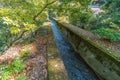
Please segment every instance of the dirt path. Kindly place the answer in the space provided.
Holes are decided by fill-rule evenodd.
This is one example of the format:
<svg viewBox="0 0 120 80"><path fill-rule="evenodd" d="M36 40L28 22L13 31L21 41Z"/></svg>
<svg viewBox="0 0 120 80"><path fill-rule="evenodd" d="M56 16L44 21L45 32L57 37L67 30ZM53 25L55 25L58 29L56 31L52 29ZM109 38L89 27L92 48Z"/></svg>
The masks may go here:
<svg viewBox="0 0 120 80"><path fill-rule="evenodd" d="M46 29L39 29L36 34L36 38L35 36L36 39L35 44L34 42L33 47L31 51L31 55L29 59L26 61L27 69L27 76L30 78L27 80L47 80L47 68L46 53L46 48L47 40L46 33L47 35Z"/></svg>

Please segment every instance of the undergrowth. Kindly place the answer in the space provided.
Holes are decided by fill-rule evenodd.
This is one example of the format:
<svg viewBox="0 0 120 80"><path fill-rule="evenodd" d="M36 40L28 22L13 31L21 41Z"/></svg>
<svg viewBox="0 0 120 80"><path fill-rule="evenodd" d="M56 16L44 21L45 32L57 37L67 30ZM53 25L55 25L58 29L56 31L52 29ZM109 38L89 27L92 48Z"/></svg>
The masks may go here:
<svg viewBox="0 0 120 80"><path fill-rule="evenodd" d="M0 80L10 80L11 76L15 75L19 75L23 70L24 68L25 70L25 67L24 60L28 58L29 54L29 51L23 50L25 51L23 51L20 53L21 55L14 58L12 62L9 64L5 64L0 66ZM16 80L27 80L27 77L23 75L18 77L17 76Z"/></svg>
<svg viewBox="0 0 120 80"><path fill-rule="evenodd" d="M93 33L99 35L101 38L108 39L112 42L113 41L119 41L120 39L120 32L118 32L112 29L108 28L102 28L94 30L90 31L93 32Z"/></svg>

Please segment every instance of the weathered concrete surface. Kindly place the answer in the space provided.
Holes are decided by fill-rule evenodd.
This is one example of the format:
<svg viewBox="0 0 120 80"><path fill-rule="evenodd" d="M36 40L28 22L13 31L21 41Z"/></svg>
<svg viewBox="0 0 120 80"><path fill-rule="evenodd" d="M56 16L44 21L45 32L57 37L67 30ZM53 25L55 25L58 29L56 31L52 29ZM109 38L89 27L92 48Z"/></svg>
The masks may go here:
<svg viewBox="0 0 120 80"><path fill-rule="evenodd" d="M55 20L54 22L51 18L50 20L52 27L53 34L56 42L57 47L59 51L61 57L65 66L69 79L70 80L100 80L98 77L85 62L76 52L70 43L60 31L57 26Z"/></svg>
<svg viewBox="0 0 120 80"><path fill-rule="evenodd" d="M47 57L48 71L48 79L51 80L69 80L64 66L63 61L62 61L57 48L54 40L52 32L51 27L48 27L48 36L47 51Z"/></svg>
<svg viewBox="0 0 120 80"><path fill-rule="evenodd" d="M85 34L81 33L86 31L83 31L85 30L79 29L79 28L69 24L62 24L58 23L59 27L59 28L61 31L71 43L74 47L75 49L87 63L93 70L103 78L106 80L120 80L120 61L118 59L117 60L115 56L112 56L112 54L104 48L98 45L90 39L89 38L94 35L90 34L89 36Z"/></svg>

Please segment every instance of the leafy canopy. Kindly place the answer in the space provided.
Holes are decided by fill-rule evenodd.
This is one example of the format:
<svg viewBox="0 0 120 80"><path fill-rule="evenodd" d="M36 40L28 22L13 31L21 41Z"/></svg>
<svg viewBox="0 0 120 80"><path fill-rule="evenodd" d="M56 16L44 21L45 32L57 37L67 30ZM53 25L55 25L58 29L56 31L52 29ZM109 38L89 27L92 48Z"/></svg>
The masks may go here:
<svg viewBox="0 0 120 80"><path fill-rule="evenodd" d="M111 40L115 41L118 40L116 41L120 40L120 14L119 16L120 10L120 6L119 8L120 4L119 5L120 1L120 0L106 0L105 4L102 5L102 10L103 8L104 12L98 15L97 16L96 27L98 28L100 28L94 31L92 31L98 34L102 37L104 37L102 38L106 37Z"/></svg>
<svg viewBox="0 0 120 80"><path fill-rule="evenodd" d="M0 38L1 48L0 50L4 51L5 50L14 44L27 37L34 33L39 27L40 26L45 22L48 16L48 10L52 10L53 12L57 17L58 18L63 17L68 21L72 23L76 23L76 20L79 20L81 22L86 22L88 21L88 17L92 16L88 14L91 13L88 8L88 4L90 3L90 0L0 0ZM87 13L88 11L89 13Z"/></svg>

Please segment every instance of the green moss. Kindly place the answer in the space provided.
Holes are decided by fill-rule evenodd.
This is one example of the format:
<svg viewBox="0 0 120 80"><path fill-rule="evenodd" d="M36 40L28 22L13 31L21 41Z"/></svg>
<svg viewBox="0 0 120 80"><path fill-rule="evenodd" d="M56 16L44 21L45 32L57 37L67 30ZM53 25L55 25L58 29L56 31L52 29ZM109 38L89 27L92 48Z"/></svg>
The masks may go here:
<svg viewBox="0 0 120 80"><path fill-rule="evenodd" d="M108 49L105 48L105 47L98 43L94 41L89 38L89 35L86 35L81 32L81 30L78 30L80 29L76 27L71 25L58 23L59 26L61 24L63 28L66 28L68 32L69 33L71 33L75 35L81 39L79 40L81 40L87 45L85 46L90 46L88 47L92 48L97 51L96 55L97 53L98 55L98 51L100 55L104 55L106 57L110 59L118 65L120 66L119 62L120 64L120 55L118 55L115 51ZM68 39L72 39L72 37L68 37ZM67 36L71 36L71 34L67 34L69 35ZM62 32L64 32L63 30ZM83 32L85 32L84 30Z"/></svg>
<svg viewBox="0 0 120 80"><path fill-rule="evenodd" d="M48 68L48 72L49 80L66 80L67 78L65 74L64 76L64 71L62 70L60 70L62 69L56 66L60 64L57 60L56 62L56 59L49 59Z"/></svg>

